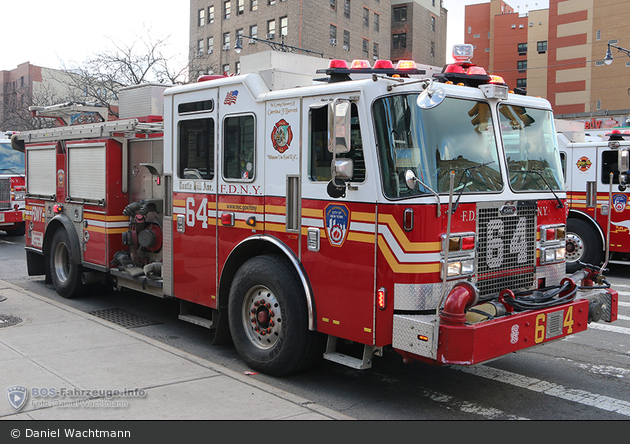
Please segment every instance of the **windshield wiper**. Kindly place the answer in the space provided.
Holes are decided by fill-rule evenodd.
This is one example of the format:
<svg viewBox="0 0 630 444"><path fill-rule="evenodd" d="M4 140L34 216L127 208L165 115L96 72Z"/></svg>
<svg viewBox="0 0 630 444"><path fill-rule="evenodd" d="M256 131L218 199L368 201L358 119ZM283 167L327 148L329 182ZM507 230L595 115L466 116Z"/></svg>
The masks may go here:
<svg viewBox="0 0 630 444"><path fill-rule="evenodd" d="M558 203L557 208L564 208L564 205L553 189L540 171L532 170L509 170L510 173L525 173L536 174L540 176L547 187L553 194L556 199Z"/></svg>
<svg viewBox="0 0 630 444"><path fill-rule="evenodd" d="M491 161L481 164L473 165L464 169L455 187L456 188L461 184L465 174L469 174L470 172L482 167L492 164L495 161ZM452 209L451 214L455 214L456 210L457 210L460 199L464 191L471 182L464 184L460 190L456 201Z"/></svg>

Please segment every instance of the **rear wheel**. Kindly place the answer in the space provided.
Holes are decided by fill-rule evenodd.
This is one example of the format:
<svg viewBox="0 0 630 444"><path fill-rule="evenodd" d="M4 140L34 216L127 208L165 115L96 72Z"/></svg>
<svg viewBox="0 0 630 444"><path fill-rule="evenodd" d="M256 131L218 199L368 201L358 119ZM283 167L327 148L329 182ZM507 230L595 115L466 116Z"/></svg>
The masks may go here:
<svg viewBox="0 0 630 444"><path fill-rule="evenodd" d="M604 259L603 243L599 234L593 226L580 219L569 218L567 222L566 249L567 272L572 273L584 267L578 263L581 262L597 266L601 265Z"/></svg>
<svg viewBox="0 0 630 444"><path fill-rule="evenodd" d="M81 282L82 265L75 263L72 259L68 234L64 229L58 229L54 234L52 239L50 257L50 270L53 283L58 294L66 298L75 298L80 296L85 292L86 286Z"/></svg>
<svg viewBox="0 0 630 444"><path fill-rule="evenodd" d="M325 336L308 329L308 315L305 294L295 269L281 257L269 255L252 258L242 265L235 277L231 288L228 306L229 323L233 342L243 361L252 369L274 376L281 376L305 370L318 362L323 354L325 343Z"/></svg>

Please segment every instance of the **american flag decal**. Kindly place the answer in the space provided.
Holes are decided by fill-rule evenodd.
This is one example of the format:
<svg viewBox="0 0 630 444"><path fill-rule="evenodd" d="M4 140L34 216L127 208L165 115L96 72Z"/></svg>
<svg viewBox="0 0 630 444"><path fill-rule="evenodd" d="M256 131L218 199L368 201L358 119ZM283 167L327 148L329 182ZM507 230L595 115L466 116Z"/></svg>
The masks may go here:
<svg viewBox="0 0 630 444"><path fill-rule="evenodd" d="M227 94L225 99L224 102L225 105L232 105L236 103L238 94L239 94L238 90L233 90L235 91L231 91Z"/></svg>

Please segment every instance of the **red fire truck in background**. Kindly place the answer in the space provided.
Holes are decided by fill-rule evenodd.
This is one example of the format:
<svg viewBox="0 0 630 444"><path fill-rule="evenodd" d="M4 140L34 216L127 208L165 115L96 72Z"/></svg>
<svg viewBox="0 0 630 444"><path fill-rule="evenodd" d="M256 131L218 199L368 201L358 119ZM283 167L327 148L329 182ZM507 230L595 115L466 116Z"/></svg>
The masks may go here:
<svg viewBox="0 0 630 444"><path fill-rule="evenodd" d="M611 263L630 264L630 204L626 190L628 181L628 167L623 165L625 157L630 147L630 128L620 128L600 130L585 130L583 124L576 122L557 122L559 148L564 168L568 202L570 210L567 221L567 268L569 272L577 270L585 264L601 265Z"/></svg>
<svg viewBox="0 0 630 444"><path fill-rule="evenodd" d="M435 78L427 78L410 63L363 62L332 61L319 80L276 69L230 77L203 77L195 84L173 87L146 85L120 91L120 120L22 133L13 139L14 149L25 151L27 170L27 259L29 275L45 275L63 297L79 297L89 284L103 283L182 301L180 318L215 330L214 342L231 339L244 361L254 370L280 376L308 368L322 357L358 369L370 368L373 359L390 346L407 361L471 365L586 330L589 322L617 320L617 295L595 266L565 276L566 197L552 111L547 101L510 93L503 81L471 63L472 46L464 45L454 51L456 62Z"/></svg>
<svg viewBox="0 0 630 444"><path fill-rule="evenodd" d="M24 212L25 206L25 196L24 157L23 153L14 151L11 147L11 136L17 133L12 132L0 132L0 230L4 231L10 236L23 236L25 232Z"/></svg>

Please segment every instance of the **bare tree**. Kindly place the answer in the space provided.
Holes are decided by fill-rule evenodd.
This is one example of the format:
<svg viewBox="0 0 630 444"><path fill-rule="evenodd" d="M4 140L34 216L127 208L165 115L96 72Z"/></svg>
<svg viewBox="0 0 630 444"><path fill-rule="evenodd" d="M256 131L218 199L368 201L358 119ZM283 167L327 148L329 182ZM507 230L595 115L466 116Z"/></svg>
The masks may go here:
<svg viewBox="0 0 630 444"><path fill-rule="evenodd" d="M147 29L144 35L138 36L136 40L129 44L111 40L112 48L97 53L82 63L72 62L68 64L63 63L63 71L71 75L67 77L73 84L68 85L82 92L84 101L101 104L108 107L111 115L118 116L118 112L116 104L119 90L123 87L148 83L181 84L185 83L187 67L175 68L175 60L164 53L169 38L153 38Z"/></svg>

